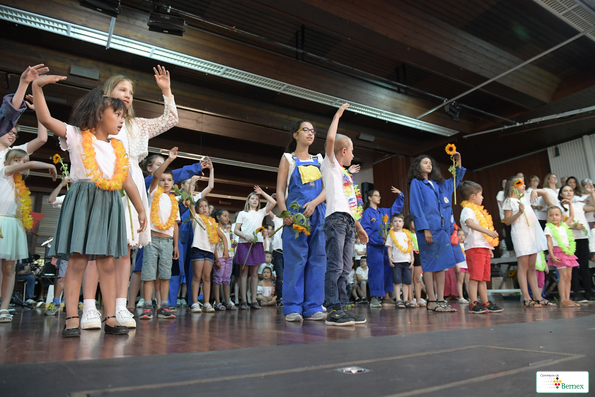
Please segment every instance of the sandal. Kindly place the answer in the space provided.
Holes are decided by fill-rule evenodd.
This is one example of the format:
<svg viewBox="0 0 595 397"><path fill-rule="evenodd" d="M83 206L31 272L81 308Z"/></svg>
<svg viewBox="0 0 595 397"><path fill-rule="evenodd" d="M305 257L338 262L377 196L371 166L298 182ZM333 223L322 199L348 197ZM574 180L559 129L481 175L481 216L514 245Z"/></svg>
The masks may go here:
<svg viewBox="0 0 595 397"><path fill-rule="evenodd" d="M413 302L409 301L405 301L404 303L406 308L415 308L416 306L417 305Z"/></svg>
<svg viewBox="0 0 595 397"><path fill-rule="evenodd" d="M254 302L250 304L250 309L254 309L256 310L261 309L261 306L256 302Z"/></svg>
<svg viewBox="0 0 595 397"><path fill-rule="evenodd" d="M401 300L398 300L395 304L396 309L405 309L407 307L405 303Z"/></svg>
<svg viewBox="0 0 595 397"><path fill-rule="evenodd" d="M546 299L542 299L537 302L543 306L554 306L556 305L552 302Z"/></svg>
<svg viewBox="0 0 595 397"><path fill-rule="evenodd" d="M457 312L457 310L451 306L445 301L447 300L443 300L441 301L437 301L438 305L442 306L445 310L447 312Z"/></svg>
<svg viewBox="0 0 595 397"><path fill-rule="evenodd" d="M539 301L533 300L523 300L523 306L526 307L531 308L535 308L542 307Z"/></svg>
<svg viewBox="0 0 595 397"><path fill-rule="evenodd" d="M65 323L64 328L62 331L61 335L63 338L80 337L81 333L80 325L80 321L78 326L75 328L66 328L66 324ZM67 317L66 320L77 318L78 320L79 316L70 316L72 317Z"/></svg>
<svg viewBox="0 0 595 397"><path fill-rule="evenodd" d="M1 311L0 309L0 323L9 323L11 322L13 317L9 312L10 311L6 309L2 309Z"/></svg>
<svg viewBox="0 0 595 397"><path fill-rule="evenodd" d="M426 309L427 311L440 312L447 312L448 310L444 307L437 303L439 302L436 301L428 300L427 302ZM432 308L430 308L430 304L433 303L436 305Z"/></svg>
<svg viewBox="0 0 595 397"><path fill-rule="evenodd" d="M242 302L240 305L240 310L248 310L249 308L247 303L246 302Z"/></svg>
<svg viewBox="0 0 595 397"><path fill-rule="evenodd" d="M232 303L231 301L227 303L226 308L228 310L237 310L237 309L233 302Z"/></svg>

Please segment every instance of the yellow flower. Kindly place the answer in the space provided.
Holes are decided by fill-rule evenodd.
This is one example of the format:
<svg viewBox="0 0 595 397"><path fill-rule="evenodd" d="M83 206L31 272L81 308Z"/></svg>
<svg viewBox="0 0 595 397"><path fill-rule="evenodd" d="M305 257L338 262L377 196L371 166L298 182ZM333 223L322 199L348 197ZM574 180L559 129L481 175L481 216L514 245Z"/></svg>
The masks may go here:
<svg viewBox="0 0 595 397"><path fill-rule="evenodd" d="M53 157L53 163L56 164L61 161L61 156L59 154L55 154Z"/></svg>
<svg viewBox="0 0 595 397"><path fill-rule="evenodd" d="M517 188L520 187L524 185L524 181L523 180L519 178L515 183L514 186L515 187Z"/></svg>
<svg viewBox="0 0 595 397"><path fill-rule="evenodd" d="M256 231L256 233L261 233L264 229L264 227L263 226L259 227Z"/></svg>
<svg viewBox="0 0 595 397"><path fill-rule="evenodd" d="M446 153L451 156L456 152L456 146L453 144L448 144L445 149Z"/></svg>
<svg viewBox="0 0 595 397"><path fill-rule="evenodd" d="M383 223L387 223L389 219L388 215L385 214L383 218Z"/></svg>

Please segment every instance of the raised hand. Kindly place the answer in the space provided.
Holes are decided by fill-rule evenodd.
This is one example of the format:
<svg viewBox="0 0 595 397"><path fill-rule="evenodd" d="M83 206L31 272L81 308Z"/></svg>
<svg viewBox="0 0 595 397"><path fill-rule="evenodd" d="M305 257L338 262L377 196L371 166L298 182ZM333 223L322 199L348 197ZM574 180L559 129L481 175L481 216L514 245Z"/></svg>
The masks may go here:
<svg viewBox="0 0 595 397"><path fill-rule="evenodd" d="M346 109L350 107L349 103L345 103L338 109L335 115L335 117L341 117Z"/></svg>
<svg viewBox="0 0 595 397"><path fill-rule="evenodd" d="M178 154L178 147L175 147L171 149L169 153L168 158L172 161L176 159Z"/></svg>
<svg viewBox="0 0 595 397"><path fill-rule="evenodd" d="M263 194L263 190L257 185L255 185L254 188L254 192L259 195L262 195Z"/></svg>
<svg viewBox="0 0 595 397"><path fill-rule="evenodd" d="M27 96L26 94L26 99L25 101L26 105L29 109L34 111L35 109L33 102L33 96L29 94Z"/></svg>
<svg viewBox="0 0 595 397"><path fill-rule="evenodd" d="M401 194L401 191L393 186L391 186L391 192L398 195Z"/></svg>
<svg viewBox="0 0 595 397"><path fill-rule="evenodd" d="M49 68L43 64L39 64L34 66L30 66L20 75L20 80L28 84L30 83L39 77L49 72Z"/></svg>
<svg viewBox="0 0 595 397"><path fill-rule="evenodd" d="M68 79L67 78L66 76L50 75L44 75L37 78L33 81L33 85L35 85L39 87L42 87L48 84L52 84L64 80Z"/></svg>
<svg viewBox="0 0 595 397"><path fill-rule="evenodd" d="M162 91L169 90L171 82L170 81L170 76L169 71L168 71L163 67L159 65L157 65L156 69L154 66L155 79L157 84Z"/></svg>
<svg viewBox="0 0 595 397"><path fill-rule="evenodd" d="M55 166L51 165L49 165L48 169L49 173L52 178L53 181L56 181L57 177L57 172Z"/></svg>
<svg viewBox="0 0 595 397"><path fill-rule="evenodd" d="M352 174L355 174L360 172L361 166L359 165L352 165L348 168L348 172Z"/></svg>

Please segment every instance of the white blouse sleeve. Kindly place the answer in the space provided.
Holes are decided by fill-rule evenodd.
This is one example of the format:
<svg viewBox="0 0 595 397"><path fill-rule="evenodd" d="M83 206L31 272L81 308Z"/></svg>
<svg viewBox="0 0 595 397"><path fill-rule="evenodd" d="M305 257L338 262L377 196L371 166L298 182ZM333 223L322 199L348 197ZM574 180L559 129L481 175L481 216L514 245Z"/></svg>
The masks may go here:
<svg viewBox="0 0 595 397"><path fill-rule="evenodd" d="M135 118L134 120L138 125L141 136L146 137L146 139L150 139L161 134L174 127L178 123L179 119L174 97L169 98L164 96L164 114L159 117L150 119L144 118Z"/></svg>

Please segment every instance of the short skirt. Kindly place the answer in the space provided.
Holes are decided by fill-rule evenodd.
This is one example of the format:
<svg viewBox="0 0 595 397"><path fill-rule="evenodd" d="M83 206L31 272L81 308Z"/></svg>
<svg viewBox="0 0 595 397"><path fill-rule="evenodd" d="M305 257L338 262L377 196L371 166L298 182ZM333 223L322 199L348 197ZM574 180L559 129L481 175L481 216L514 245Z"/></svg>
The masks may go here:
<svg viewBox="0 0 595 397"><path fill-rule="evenodd" d="M561 263L559 264L554 263L550 258L548 261L548 266L563 267L579 267L578 259L575 255L568 255L563 252L557 245L553 249L553 253L556 257L560 259Z"/></svg>
<svg viewBox="0 0 595 397"><path fill-rule="evenodd" d="M264 251L264 247L262 242L258 242L253 244L252 248L250 250L250 243L241 243L237 245L234 261L242 265L251 266L259 266L266 262Z"/></svg>
<svg viewBox="0 0 595 397"><path fill-rule="evenodd" d="M26 233L21 219L10 216L0 216L0 231L3 237L0 240L0 259L10 261L25 259L29 257L28 247Z"/></svg>
<svg viewBox="0 0 595 397"><path fill-rule="evenodd" d="M49 255L55 257L66 260L71 254L76 253L86 256L91 260L95 261L96 257L111 256L119 259L127 254L127 244L126 223L120 191L109 191L98 189L92 181L79 181L72 185L64 199Z"/></svg>

